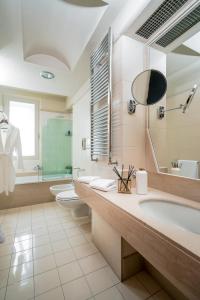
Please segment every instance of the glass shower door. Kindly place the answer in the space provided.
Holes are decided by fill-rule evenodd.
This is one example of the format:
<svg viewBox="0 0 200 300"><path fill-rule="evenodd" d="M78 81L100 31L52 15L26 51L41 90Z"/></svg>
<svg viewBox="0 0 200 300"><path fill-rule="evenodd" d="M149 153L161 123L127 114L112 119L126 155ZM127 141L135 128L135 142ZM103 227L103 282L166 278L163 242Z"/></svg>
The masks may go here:
<svg viewBox="0 0 200 300"><path fill-rule="evenodd" d="M42 129L42 180L59 179L66 178L71 175L72 171L72 121L70 120L56 118L54 119L48 119L46 123Z"/></svg>

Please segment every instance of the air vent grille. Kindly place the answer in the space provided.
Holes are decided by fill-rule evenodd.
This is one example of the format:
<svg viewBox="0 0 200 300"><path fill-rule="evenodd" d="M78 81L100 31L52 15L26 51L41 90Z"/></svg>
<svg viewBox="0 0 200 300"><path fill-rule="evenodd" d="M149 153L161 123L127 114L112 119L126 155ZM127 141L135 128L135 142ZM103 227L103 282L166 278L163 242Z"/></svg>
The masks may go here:
<svg viewBox="0 0 200 300"><path fill-rule="evenodd" d="M189 0L165 0L157 9L137 31L136 34L146 39L147 39L158 29L176 12Z"/></svg>
<svg viewBox="0 0 200 300"><path fill-rule="evenodd" d="M194 26L199 22L200 22L200 5L199 5L190 13L177 24L171 29L161 38L155 43L163 47L166 47L174 41L179 37L190 29Z"/></svg>

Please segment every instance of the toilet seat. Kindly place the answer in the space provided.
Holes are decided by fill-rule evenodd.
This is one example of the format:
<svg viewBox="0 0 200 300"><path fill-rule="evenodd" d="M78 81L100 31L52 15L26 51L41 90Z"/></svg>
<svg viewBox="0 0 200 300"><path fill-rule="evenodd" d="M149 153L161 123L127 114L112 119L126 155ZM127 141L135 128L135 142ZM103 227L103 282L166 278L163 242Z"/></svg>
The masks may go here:
<svg viewBox="0 0 200 300"><path fill-rule="evenodd" d="M79 198L77 194L72 190L68 191L67 191L59 193L56 197L56 200L59 205L60 203L60 206L63 206L67 208L74 208L84 203L79 199Z"/></svg>
<svg viewBox="0 0 200 300"><path fill-rule="evenodd" d="M90 214L90 212L89 208L78 196L75 192L74 190L67 190L69 191L60 192L56 197L56 201L59 206L66 209L69 209L71 214L72 218L77 219L84 218L88 218Z"/></svg>

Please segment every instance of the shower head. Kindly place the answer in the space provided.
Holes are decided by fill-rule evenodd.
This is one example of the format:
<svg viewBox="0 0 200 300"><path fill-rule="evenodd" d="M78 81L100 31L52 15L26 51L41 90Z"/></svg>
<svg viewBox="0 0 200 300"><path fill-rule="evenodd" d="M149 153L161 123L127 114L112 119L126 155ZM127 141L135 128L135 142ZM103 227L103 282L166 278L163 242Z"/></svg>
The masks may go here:
<svg viewBox="0 0 200 300"><path fill-rule="evenodd" d="M185 103L182 107L183 108L182 113L185 113L187 109L190 105L192 101L197 89L197 85L195 84L192 89Z"/></svg>

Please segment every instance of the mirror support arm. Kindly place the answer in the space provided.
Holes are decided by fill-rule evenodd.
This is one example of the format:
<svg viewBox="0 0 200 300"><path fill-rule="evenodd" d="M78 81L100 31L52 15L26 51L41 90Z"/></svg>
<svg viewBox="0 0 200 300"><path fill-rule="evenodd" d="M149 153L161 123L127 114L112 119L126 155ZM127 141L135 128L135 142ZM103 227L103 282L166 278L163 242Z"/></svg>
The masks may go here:
<svg viewBox="0 0 200 300"><path fill-rule="evenodd" d="M171 111L177 110L179 109L183 109L184 105L182 104L180 104L180 106L173 108L169 109L165 109L165 107L163 106L159 106L158 109L158 117L159 119L163 119L165 115L166 112Z"/></svg>

